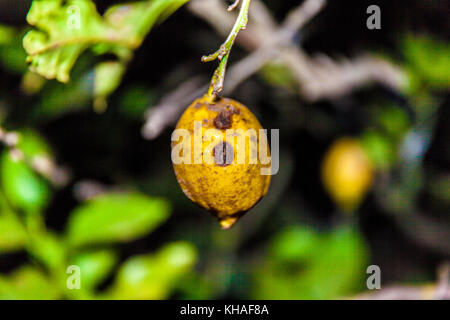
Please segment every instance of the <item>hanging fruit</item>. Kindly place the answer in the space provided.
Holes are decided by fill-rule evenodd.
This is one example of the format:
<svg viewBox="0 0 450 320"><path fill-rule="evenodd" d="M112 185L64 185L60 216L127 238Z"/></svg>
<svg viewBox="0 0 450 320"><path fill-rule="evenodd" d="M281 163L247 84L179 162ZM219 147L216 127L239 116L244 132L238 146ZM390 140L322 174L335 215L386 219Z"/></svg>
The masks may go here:
<svg viewBox="0 0 450 320"><path fill-rule="evenodd" d="M220 63L212 78L207 94L203 97L194 101L185 111L179 120L172 138L172 159L175 173L178 181L184 193L194 202L210 211L213 215L217 217L223 230L229 228L244 214L250 209L267 193L270 182L270 152L266 137L261 125L257 119L247 107L232 99L217 97L222 90L229 55L239 31L245 28L247 23L250 0L243 0L238 17L228 38L215 53L201 58L204 63L218 59ZM240 0L236 0L229 8L229 12L238 6Z"/></svg>
<svg viewBox="0 0 450 320"><path fill-rule="evenodd" d="M189 133L185 136L177 134L172 142L172 156L180 156L184 162L179 163L175 160L173 165L177 179L184 193L194 202L205 208L218 218L223 229L229 228L267 193L270 182L270 175L262 175L262 168L270 169L270 163L260 158L256 148L266 148L264 155L270 158L270 152L265 135L260 135L261 124L248 108L233 99L221 98L213 103L206 97L196 100L188 107L179 120L175 131ZM183 138L180 143L179 136Z"/></svg>

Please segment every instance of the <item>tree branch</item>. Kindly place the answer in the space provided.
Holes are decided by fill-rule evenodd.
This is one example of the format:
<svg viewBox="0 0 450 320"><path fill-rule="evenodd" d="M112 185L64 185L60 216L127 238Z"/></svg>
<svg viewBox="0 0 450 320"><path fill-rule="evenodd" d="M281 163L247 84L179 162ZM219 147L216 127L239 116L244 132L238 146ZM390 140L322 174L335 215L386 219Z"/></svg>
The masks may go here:
<svg viewBox="0 0 450 320"><path fill-rule="evenodd" d="M251 18L247 28L235 41L249 51L253 51L249 56L234 64L229 71L223 93L228 95L243 81L258 71L271 60L278 59L290 69L298 84L298 92L304 99L312 102L322 99L333 99L345 95L358 88L374 82L390 87L394 90L400 90L404 82L404 76L400 69L385 61L368 55L364 55L351 60L346 59L334 60L323 54L319 54L311 58L306 52L292 43L294 35L323 8L326 0L307 0L291 12L279 28L262 1L254 0L250 12ZM184 108L193 100L206 91L200 84L188 92L190 80L186 85L182 85L146 114L146 122L142 132L144 137L148 139L154 139L168 126L173 124ZM188 9L194 14L211 24L219 34L226 35L227 31L234 23L234 17L223 13L223 3L219 0L197 0L189 2ZM179 96L179 100L171 99Z"/></svg>

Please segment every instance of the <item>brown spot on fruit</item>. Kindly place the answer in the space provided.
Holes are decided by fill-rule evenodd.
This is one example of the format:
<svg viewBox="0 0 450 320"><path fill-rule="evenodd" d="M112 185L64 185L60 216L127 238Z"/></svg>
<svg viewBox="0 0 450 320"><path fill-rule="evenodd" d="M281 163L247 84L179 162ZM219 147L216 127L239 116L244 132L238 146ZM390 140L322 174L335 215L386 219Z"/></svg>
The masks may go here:
<svg viewBox="0 0 450 320"><path fill-rule="evenodd" d="M231 128L232 118L232 113L226 110L222 110L214 120L214 126L218 129L222 130Z"/></svg>
<svg viewBox="0 0 450 320"><path fill-rule="evenodd" d="M226 107L222 109L214 120L214 125L217 129L222 130L231 128L232 122L232 116L233 114L237 114L239 113L234 107L230 106L226 106Z"/></svg>

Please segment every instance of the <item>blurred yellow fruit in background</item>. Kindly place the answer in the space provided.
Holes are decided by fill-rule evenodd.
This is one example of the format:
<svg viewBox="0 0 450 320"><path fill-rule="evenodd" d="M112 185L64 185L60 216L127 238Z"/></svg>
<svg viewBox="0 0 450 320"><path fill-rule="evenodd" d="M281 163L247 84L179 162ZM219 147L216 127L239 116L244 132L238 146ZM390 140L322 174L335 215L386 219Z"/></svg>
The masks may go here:
<svg viewBox="0 0 450 320"><path fill-rule="evenodd" d="M321 171L323 183L327 191L341 210L348 211L354 210L361 202L373 183L374 171L372 164L361 144L358 140L349 137L345 137L337 140L331 147L325 156L322 165Z"/></svg>

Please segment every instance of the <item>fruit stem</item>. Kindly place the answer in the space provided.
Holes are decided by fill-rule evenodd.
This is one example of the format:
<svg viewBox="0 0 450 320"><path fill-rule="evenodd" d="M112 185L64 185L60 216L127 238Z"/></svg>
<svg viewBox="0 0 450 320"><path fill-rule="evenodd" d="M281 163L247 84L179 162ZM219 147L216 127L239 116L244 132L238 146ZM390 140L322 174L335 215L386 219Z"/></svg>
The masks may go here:
<svg viewBox="0 0 450 320"><path fill-rule="evenodd" d="M235 224L238 219L237 217L226 217L228 218L220 219L219 218L219 222L220 224L222 229L224 230L228 229Z"/></svg>
<svg viewBox="0 0 450 320"><path fill-rule="evenodd" d="M235 23L227 39L220 47L216 52L210 55L202 57L202 62L209 62L218 59L220 60L219 66L215 71L211 80L210 86L207 94L210 99L214 100L217 96L223 89L224 79L229 55L234 43L237 36L241 30L245 29L248 21L248 13L251 0L243 0L241 6L239 14ZM238 6L240 0L236 0L233 4L228 7L228 11L231 11Z"/></svg>

